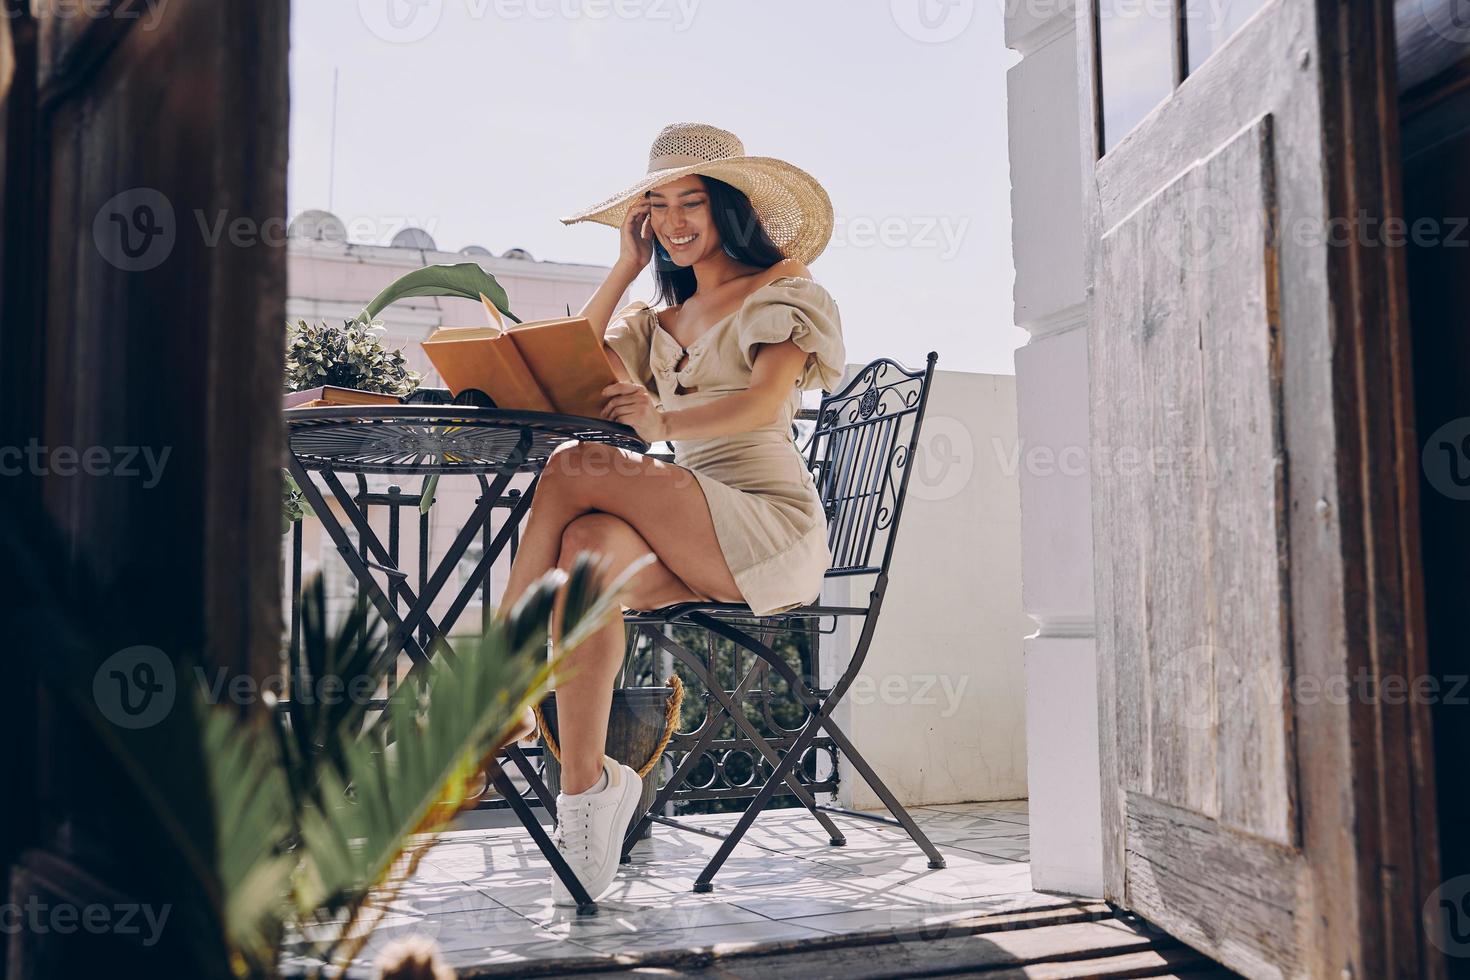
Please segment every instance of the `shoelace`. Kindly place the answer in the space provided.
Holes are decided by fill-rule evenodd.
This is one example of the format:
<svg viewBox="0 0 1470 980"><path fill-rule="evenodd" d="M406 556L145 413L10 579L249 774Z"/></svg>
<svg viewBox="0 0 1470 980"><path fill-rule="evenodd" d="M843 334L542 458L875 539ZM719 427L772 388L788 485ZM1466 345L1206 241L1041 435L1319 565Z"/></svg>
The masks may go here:
<svg viewBox="0 0 1470 980"><path fill-rule="evenodd" d="M566 843L569 837L575 846L579 836L583 853L590 851L590 834L588 830L592 807L591 801L579 801L575 803L562 803L558 813L558 821L552 836L553 843L565 855L567 851Z"/></svg>

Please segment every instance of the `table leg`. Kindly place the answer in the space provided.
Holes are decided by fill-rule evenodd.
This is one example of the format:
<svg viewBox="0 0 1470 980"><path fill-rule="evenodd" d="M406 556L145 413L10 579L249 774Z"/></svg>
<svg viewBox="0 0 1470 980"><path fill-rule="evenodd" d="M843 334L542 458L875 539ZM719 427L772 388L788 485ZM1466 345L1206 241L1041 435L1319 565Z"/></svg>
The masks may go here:
<svg viewBox="0 0 1470 980"><path fill-rule="evenodd" d="M370 601L389 624L401 623L393 602L378 585L367 565L361 559L341 523L332 512L325 498L317 488L310 474L293 454L288 454L288 468L351 572L362 586ZM405 649L417 660L427 661L428 657L410 635L398 648ZM359 516L349 499L349 505L344 505L349 516ZM392 656L396 657L396 648Z"/></svg>

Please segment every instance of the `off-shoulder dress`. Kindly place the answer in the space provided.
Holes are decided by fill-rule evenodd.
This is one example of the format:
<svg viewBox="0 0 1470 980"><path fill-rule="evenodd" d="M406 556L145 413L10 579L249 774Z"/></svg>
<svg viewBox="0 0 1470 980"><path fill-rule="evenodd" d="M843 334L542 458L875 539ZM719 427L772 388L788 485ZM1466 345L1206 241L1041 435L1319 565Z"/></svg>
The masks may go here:
<svg viewBox="0 0 1470 980"><path fill-rule="evenodd" d="M816 600L831 559L826 540L826 524L815 484L793 436L792 423L804 389L835 389L846 362L838 308L826 289L810 279L783 276L750 292L739 310L711 326L687 348L688 358L683 370L675 370L684 349L658 322L657 314L644 302L635 302L616 313L605 334L605 342L619 355L633 379L647 386L665 410L679 410L748 388L757 346L792 340L809 356L776 421L753 431L710 438L679 440L673 444L676 462L692 472L706 496L721 551L746 603L756 615L768 615Z"/></svg>

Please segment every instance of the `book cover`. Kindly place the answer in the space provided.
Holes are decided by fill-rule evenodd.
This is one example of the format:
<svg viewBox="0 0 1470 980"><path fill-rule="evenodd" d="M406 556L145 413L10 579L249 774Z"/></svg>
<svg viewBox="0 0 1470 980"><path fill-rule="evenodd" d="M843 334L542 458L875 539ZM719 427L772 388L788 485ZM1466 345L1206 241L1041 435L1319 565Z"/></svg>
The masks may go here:
<svg viewBox="0 0 1470 980"><path fill-rule="evenodd" d="M587 417L597 417L603 403L601 390L617 380L607 359L601 338L585 317L565 317L506 326L502 324L479 328L441 328L422 343L426 353L455 396L467 387L482 390L501 408L552 412ZM487 316L498 322L500 314L486 299Z"/></svg>

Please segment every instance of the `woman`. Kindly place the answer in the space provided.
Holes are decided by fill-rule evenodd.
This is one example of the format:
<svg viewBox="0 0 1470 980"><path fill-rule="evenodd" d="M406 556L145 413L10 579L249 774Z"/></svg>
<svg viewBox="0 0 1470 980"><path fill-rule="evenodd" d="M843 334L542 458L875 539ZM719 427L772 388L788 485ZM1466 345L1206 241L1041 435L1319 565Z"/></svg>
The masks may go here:
<svg viewBox="0 0 1470 980"><path fill-rule="evenodd" d="M648 174L631 188L563 222L590 220L621 228L620 253L611 273L581 311L604 335L606 354L619 382L605 389L604 417L629 425L647 442L671 441L678 465L592 443L574 443L554 453L541 477L503 599L508 605L552 566L568 567L583 550L602 554L615 574L650 551L657 559L638 573L621 599L627 608L651 609L690 600L744 602L761 616L817 599L829 558L822 507L790 428L803 389L835 387L845 361L837 305L805 268L825 247L832 231L831 201L813 178L783 161L747 156L735 135L705 125L680 124L664 128L652 147ZM563 792L558 799L557 845L594 900L608 889L618 868L621 842L642 790L638 774L603 754L613 686L625 653L622 623L611 622L577 649L556 682ZM660 311L638 301L614 313L617 301L654 257ZM569 894L553 874L555 903L573 904Z"/></svg>

